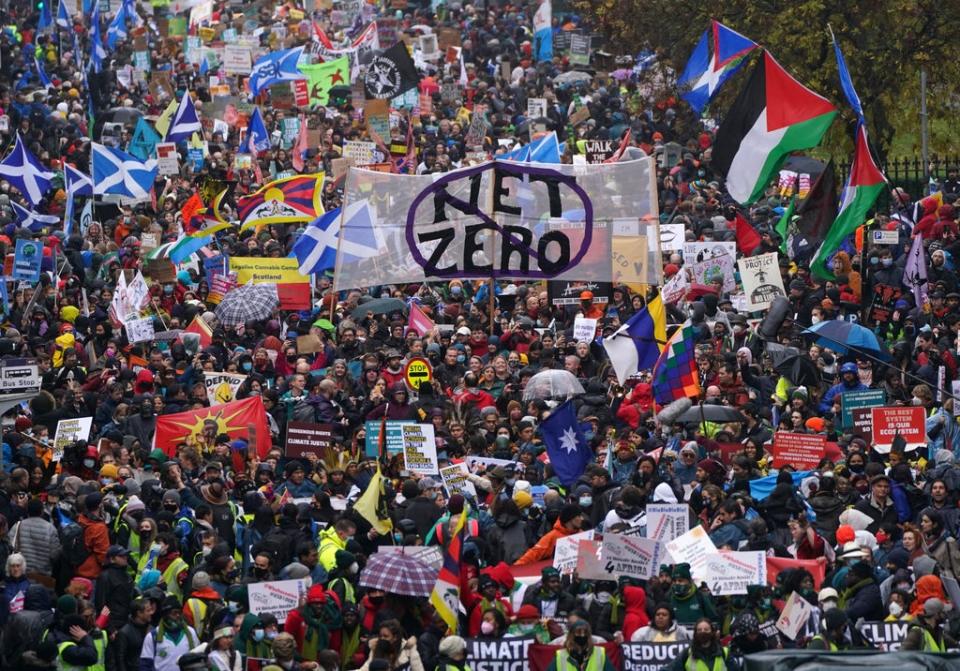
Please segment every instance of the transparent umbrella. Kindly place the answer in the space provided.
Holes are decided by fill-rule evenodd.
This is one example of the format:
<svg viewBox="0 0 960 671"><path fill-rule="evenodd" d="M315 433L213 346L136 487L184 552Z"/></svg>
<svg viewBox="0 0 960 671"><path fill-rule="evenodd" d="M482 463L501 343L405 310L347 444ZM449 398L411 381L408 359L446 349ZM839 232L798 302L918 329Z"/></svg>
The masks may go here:
<svg viewBox="0 0 960 671"><path fill-rule="evenodd" d="M523 400L558 398L556 399L565 399L572 396L585 393L581 383L573 374L565 370L549 369L540 372L531 377L526 386L523 393Z"/></svg>

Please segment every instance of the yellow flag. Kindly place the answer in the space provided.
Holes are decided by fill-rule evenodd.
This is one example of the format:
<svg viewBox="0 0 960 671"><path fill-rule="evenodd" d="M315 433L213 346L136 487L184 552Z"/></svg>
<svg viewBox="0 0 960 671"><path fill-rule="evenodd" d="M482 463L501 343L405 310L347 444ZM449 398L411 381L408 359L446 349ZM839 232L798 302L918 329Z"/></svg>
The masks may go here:
<svg viewBox="0 0 960 671"><path fill-rule="evenodd" d="M155 127L160 136L165 138L172 118L178 107L178 101L174 98L168 105L158 118L155 124Z"/></svg>
<svg viewBox="0 0 960 671"><path fill-rule="evenodd" d="M388 534L392 529L392 523L387 512L384 491L383 480L379 466L364 492L355 503L354 510L367 520L379 534Z"/></svg>

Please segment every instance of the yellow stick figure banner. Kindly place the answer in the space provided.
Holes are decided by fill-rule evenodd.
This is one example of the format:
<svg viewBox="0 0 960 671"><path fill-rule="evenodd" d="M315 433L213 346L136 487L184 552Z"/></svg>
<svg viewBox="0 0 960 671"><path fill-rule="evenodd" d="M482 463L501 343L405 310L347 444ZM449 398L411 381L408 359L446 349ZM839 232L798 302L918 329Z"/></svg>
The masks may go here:
<svg viewBox="0 0 960 671"><path fill-rule="evenodd" d="M211 406L224 404L235 400L238 389L248 376L241 374L214 372L204 372L205 385L209 402Z"/></svg>

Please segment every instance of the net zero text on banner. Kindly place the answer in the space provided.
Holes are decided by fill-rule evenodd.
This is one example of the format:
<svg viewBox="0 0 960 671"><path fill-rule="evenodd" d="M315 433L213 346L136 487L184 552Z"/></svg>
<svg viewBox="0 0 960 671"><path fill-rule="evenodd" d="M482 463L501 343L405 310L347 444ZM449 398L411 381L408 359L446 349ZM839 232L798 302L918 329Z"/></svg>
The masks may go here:
<svg viewBox="0 0 960 671"><path fill-rule="evenodd" d="M439 471L434 429L433 424L406 423L402 426L403 446L403 451L406 470L421 475L436 475Z"/></svg>
<svg viewBox="0 0 960 671"><path fill-rule="evenodd" d="M466 656L467 663L472 671L528 671L529 650L535 639L531 637L519 637L513 638L494 640L467 639Z"/></svg>
<svg viewBox="0 0 960 671"><path fill-rule="evenodd" d="M660 284L658 209L653 159L647 158L597 166L586 172L575 166L493 161L438 175L402 175L351 168L346 178L335 276L336 290L366 286L459 278L514 278L524 280L576 280L608 282L613 278L615 258L632 257L637 250L637 237L642 237L651 261L641 264L643 284ZM613 228L616 220L619 230L639 231L638 235L618 235ZM637 227L623 226L623 220L636 221Z"/></svg>
<svg viewBox="0 0 960 671"><path fill-rule="evenodd" d="M250 612L257 615L268 614L274 615L280 624L284 623L288 613L299 606L301 599L306 597L307 585L306 578L297 580L273 581L248 584L248 597Z"/></svg>
<svg viewBox="0 0 960 671"><path fill-rule="evenodd" d="M211 406L218 405L230 402L236 399L236 395L239 388L246 379L248 375L231 373L209 372L204 372L204 382L207 394L208 400Z"/></svg>

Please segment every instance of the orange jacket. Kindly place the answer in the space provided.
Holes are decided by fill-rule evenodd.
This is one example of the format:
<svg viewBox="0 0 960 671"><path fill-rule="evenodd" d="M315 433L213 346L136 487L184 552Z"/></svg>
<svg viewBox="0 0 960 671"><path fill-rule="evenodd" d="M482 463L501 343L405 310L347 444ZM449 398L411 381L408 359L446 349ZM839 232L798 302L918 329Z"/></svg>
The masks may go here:
<svg viewBox="0 0 960 671"><path fill-rule="evenodd" d="M84 528L84 542L90 554L87 558L76 570L76 575L94 580L98 577L106 560L106 555L110 545L109 532L106 524L101 520L94 520L81 513L77 521L80 526Z"/></svg>
<svg viewBox="0 0 960 671"><path fill-rule="evenodd" d="M553 529L547 533L531 548L516 561L513 565L520 566L530 564L552 558L555 548L558 539L565 537L574 533L566 528L558 519L555 523Z"/></svg>

